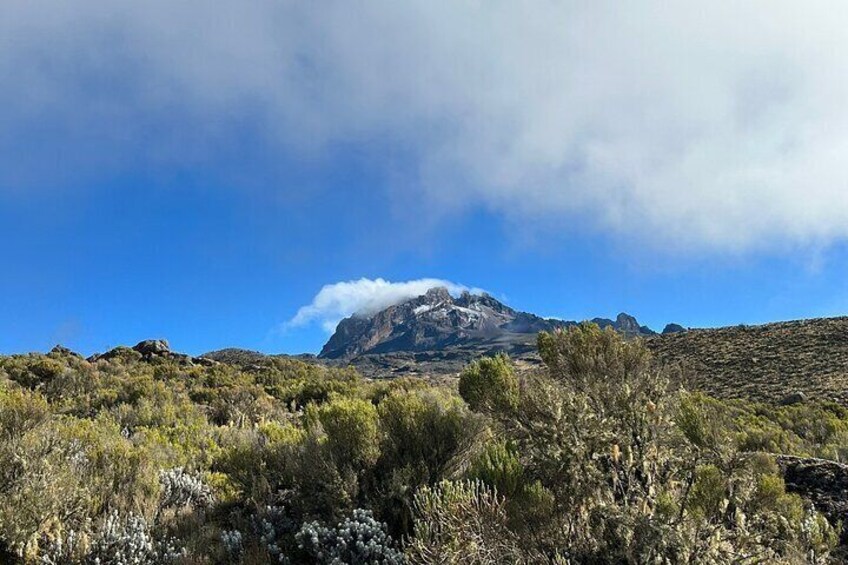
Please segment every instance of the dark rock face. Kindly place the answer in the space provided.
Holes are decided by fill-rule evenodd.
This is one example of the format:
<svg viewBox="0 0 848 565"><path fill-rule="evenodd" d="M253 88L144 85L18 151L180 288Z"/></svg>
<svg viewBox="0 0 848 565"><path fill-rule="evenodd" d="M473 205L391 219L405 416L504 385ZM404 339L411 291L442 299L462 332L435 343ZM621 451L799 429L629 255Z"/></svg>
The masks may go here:
<svg viewBox="0 0 848 565"><path fill-rule="evenodd" d="M686 332L686 328L678 324L674 323L671 323L666 325L662 332L663 335Z"/></svg>
<svg viewBox="0 0 848 565"><path fill-rule="evenodd" d="M543 318L529 313L516 311L490 296L465 293L455 299L445 288L433 288L423 295L370 315L355 315L341 321L318 357L331 362L351 362L368 374L401 374L413 367L424 372L439 373L454 372L476 357L502 351L514 356L533 355L537 333L572 326L577 322ZM639 325L634 317L622 313L614 321L598 318L592 321L604 327L611 327L629 336L652 335L652 330Z"/></svg>
<svg viewBox="0 0 848 565"><path fill-rule="evenodd" d="M848 466L834 461L811 458L802 458L791 456L782 455L775 458L783 473L787 491L796 493L808 500L835 526L841 521L843 524L840 539L842 544L848 543L848 487Z"/></svg>
<svg viewBox="0 0 848 565"><path fill-rule="evenodd" d="M82 355L73 351L66 347L58 344L52 348L49 353L52 354L66 356L70 356L82 359Z"/></svg>
<svg viewBox="0 0 848 565"><path fill-rule="evenodd" d="M341 320L336 331L321 351L319 357L333 359L348 358L367 353L372 354L402 352L419 352L441 350L453 346L480 344L499 340L511 334L528 334L563 326L567 323L554 320L547 320L530 314L517 312L488 295L473 295L466 292L458 298L452 297L445 288L433 288L423 295L386 309L368 317L357 315Z"/></svg>
<svg viewBox="0 0 848 565"><path fill-rule="evenodd" d="M656 333L646 326L640 326L635 317L625 313L620 313L614 321L606 318L595 318L590 321L602 328L612 328L628 337L653 335Z"/></svg>

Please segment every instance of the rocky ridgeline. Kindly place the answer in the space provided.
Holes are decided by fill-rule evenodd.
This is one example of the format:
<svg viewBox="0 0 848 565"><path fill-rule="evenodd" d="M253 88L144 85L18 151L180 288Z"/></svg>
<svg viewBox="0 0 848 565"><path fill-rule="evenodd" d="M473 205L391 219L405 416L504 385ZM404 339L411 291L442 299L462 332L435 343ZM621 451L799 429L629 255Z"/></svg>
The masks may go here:
<svg viewBox="0 0 848 565"><path fill-rule="evenodd" d="M714 329L699 329L659 336L648 337L645 342L661 362L682 367L691 380L690 386L720 397L777 402L801 398L831 400L848 405L848 317L774 323L758 326L738 326Z"/></svg>
<svg viewBox="0 0 848 565"><path fill-rule="evenodd" d="M152 339L142 341L132 347L120 346L103 353L94 354L86 359L88 362L95 363L101 360L109 360L122 357L139 358L146 361L151 361L157 359L168 359L184 365L193 365L212 366L219 363L215 360L203 357L196 357L186 354L178 353L171 351L168 341L163 339ZM58 345L51 350L52 354L69 355L83 357L61 345Z"/></svg>

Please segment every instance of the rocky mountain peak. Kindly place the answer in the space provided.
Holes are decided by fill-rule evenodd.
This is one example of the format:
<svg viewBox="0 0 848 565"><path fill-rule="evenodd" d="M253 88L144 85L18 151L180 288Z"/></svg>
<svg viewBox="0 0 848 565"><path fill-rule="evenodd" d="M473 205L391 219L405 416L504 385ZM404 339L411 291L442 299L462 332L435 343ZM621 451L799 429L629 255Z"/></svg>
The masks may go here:
<svg viewBox="0 0 848 565"><path fill-rule="evenodd" d="M477 295L466 292L455 299L445 287L436 287L429 290L423 295L389 307L370 316L354 315L341 321L333 335L322 350L320 356L327 358L346 358L366 353L379 353L399 351L421 351L439 349L459 343L468 342L498 335L501 327L512 321L517 313L488 295Z"/></svg>
<svg viewBox="0 0 848 565"><path fill-rule="evenodd" d="M641 327L635 317L622 312L617 315L615 324L619 330L625 333L638 333Z"/></svg>
<svg viewBox="0 0 848 565"><path fill-rule="evenodd" d="M444 302L452 301L452 297L446 287L435 287L428 290L425 294L420 297L428 304L435 305Z"/></svg>
<svg viewBox="0 0 848 565"><path fill-rule="evenodd" d="M459 351L463 357L498 351L521 353L533 350L536 333L574 325L574 322L542 318L530 313L516 311L488 294L464 292L458 297L452 296L446 287L430 288L426 293L368 316L356 314L342 320L320 354L320 358L349 360L362 355L377 355L402 352L413 353ZM610 326L627 335L644 335L653 333L650 329L639 325L635 318L622 312L615 320L599 319L592 320L604 327Z"/></svg>

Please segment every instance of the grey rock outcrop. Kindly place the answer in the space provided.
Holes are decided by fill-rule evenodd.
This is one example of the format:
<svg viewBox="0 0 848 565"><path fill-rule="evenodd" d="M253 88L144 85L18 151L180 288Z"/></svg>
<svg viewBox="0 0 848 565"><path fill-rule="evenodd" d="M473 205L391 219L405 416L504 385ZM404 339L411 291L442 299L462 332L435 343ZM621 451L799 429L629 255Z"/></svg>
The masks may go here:
<svg viewBox="0 0 848 565"><path fill-rule="evenodd" d="M168 356L171 352L168 341L164 339L152 339L148 340L144 340L140 342L131 349L145 356Z"/></svg>
<svg viewBox="0 0 848 565"><path fill-rule="evenodd" d="M807 396L803 392L797 391L786 395L780 402L780 404L785 406L803 403L807 401Z"/></svg>
<svg viewBox="0 0 848 565"><path fill-rule="evenodd" d="M201 357L194 357L190 355L171 351L168 341L164 339L148 339L140 342L131 348L124 346L119 346L101 354L96 354L86 359L90 362L120 358L149 361L160 360L167 360L183 365L190 365L213 366L219 364L217 360Z"/></svg>

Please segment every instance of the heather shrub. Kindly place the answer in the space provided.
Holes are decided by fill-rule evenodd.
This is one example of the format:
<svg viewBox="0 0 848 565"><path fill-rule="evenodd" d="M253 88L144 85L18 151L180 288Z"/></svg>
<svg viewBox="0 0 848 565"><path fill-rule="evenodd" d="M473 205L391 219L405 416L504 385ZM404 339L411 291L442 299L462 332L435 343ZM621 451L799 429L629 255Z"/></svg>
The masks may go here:
<svg viewBox="0 0 848 565"><path fill-rule="evenodd" d="M411 532L412 497L418 487L426 485L433 485L445 478L459 474L466 464L470 453L475 449L484 428L483 420L467 408L460 398L448 391L429 388L405 387L392 390L382 399L378 407L381 432L380 448L381 454L376 467L373 485L374 494L373 499L374 508L390 523L390 530L395 537Z"/></svg>
<svg viewBox="0 0 848 565"><path fill-rule="evenodd" d="M468 476L473 480L479 481L487 485L499 494L509 497L516 495L523 484L524 467L520 461L515 445L509 442L495 440L487 443L472 461L468 471Z"/></svg>
<svg viewBox="0 0 848 565"><path fill-rule="evenodd" d="M445 481L432 488L424 487L416 494L414 504L416 520L414 534L406 550L407 560L413 564L448 563L453 564L466 563L490 564L529 563L533 554L526 548L521 548L521 541L508 527L505 499L479 482L455 482Z"/></svg>
<svg viewBox="0 0 848 565"><path fill-rule="evenodd" d="M376 408L370 402L353 398L336 398L317 408L317 419L326 435L325 442L328 453L339 467L350 469L361 469L369 467L375 463L379 455L378 430L378 417Z"/></svg>
<svg viewBox="0 0 848 565"><path fill-rule="evenodd" d="M407 391L396 391L389 394L381 401L378 407L381 435L381 456L380 463L384 469L413 468L421 478L421 484L432 484L461 467L469 450L475 445L484 426L480 418L468 410L461 400L447 391L431 389L414 389Z"/></svg>

